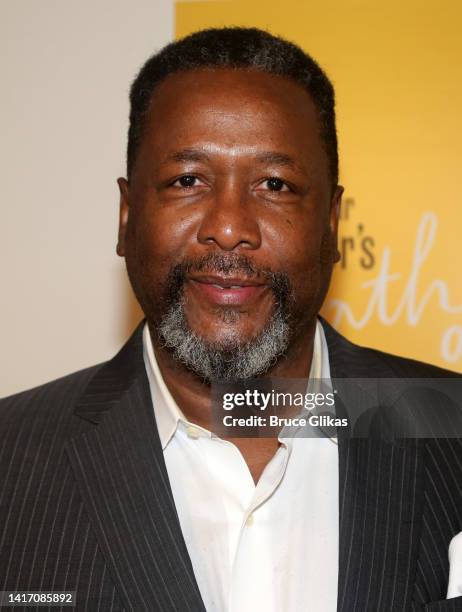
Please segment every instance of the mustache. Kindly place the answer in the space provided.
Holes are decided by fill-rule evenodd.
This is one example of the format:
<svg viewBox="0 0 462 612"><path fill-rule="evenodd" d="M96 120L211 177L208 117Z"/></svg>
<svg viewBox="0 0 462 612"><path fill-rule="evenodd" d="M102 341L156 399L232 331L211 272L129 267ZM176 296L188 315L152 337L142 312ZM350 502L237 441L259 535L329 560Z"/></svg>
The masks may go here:
<svg viewBox="0 0 462 612"><path fill-rule="evenodd" d="M291 286L289 278L286 273L256 266L254 262L247 256L242 254L232 253L226 255L219 253L209 253L203 256L195 258L186 258L171 268L166 279L166 292L164 298L168 306L177 303L180 298L188 275L193 272L228 275L234 274L244 276L249 280L255 279L266 280L274 295L279 308L285 305L291 292Z"/></svg>

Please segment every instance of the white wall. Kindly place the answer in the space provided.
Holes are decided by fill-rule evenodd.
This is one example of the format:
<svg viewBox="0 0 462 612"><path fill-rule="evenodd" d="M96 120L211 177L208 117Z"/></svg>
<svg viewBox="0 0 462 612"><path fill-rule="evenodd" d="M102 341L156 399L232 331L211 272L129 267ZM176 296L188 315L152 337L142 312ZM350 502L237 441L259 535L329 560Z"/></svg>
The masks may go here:
<svg viewBox="0 0 462 612"><path fill-rule="evenodd" d="M0 67L2 95L0 99L1 215L0 397L19 391L111 357L121 345L141 316L126 281L124 263L115 254L118 213L117 176L124 175L129 86L141 64L173 36L173 0L39 0L3 0L0 30Z"/></svg>

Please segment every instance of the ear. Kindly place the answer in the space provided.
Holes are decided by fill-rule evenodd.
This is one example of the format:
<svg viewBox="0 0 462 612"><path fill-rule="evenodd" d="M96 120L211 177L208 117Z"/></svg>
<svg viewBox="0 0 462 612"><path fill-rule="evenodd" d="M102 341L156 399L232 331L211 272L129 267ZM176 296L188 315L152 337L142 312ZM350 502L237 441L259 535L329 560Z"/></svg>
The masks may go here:
<svg viewBox="0 0 462 612"><path fill-rule="evenodd" d="M124 178L119 178L117 181L119 187L120 195L119 225L118 232L118 239L116 251L119 256L124 257L125 255L125 241L127 225L129 213L129 186L128 181Z"/></svg>
<svg viewBox="0 0 462 612"><path fill-rule="evenodd" d="M341 201L344 190L343 186L337 185L331 200L330 213L330 224L332 240L334 244L335 248L334 255L334 263L338 262L341 256L338 247L338 225L340 217Z"/></svg>

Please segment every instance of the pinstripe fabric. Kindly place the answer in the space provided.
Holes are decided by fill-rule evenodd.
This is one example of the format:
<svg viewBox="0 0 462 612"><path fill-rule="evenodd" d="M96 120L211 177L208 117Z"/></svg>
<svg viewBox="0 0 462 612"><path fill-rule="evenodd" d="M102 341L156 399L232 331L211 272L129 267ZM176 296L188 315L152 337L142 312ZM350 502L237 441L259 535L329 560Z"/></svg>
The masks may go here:
<svg viewBox="0 0 462 612"><path fill-rule="evenodd" d="M110 362L0 401L0 476L0 591L17 589L78 590L78 610L101 611L135 610L184 611L204 611L175 509L153 414L142 358L141 326L120 353ZM445 601L448 573L447 551L450 539L462 529L462 443L458 440L410 440L398 442L339 439L339 504L340 522L338 612L445 612L462 610L462 597ZM323 322L328 343L332 377L435 377L448 375L446 371L352 345Z"/></svg>
<svg viewBox="0 0 462 612"><path fill-rule="evenodd" d="M109 578L102 553L83 506L81 497L76 487L74 475L63 448L63 439L85 429L85 421L71 417L76 400L98 368L93 368L31 391L3 400L0 404L0 472L2 479L0 494L0 590L75 590L78 584L78 610L120 610L121 606L114 584Z"/></svg>
<svg viewBox="0 0 462 612"><path fill-rule="evenodd" d="M462 440L430 440L426 443L424 477L425 481L424 509L422 519L422 532L416 584L415 589L416 601L422 603L438 599L441 591L446 589L449 570L447 551L447 545L455 534L462 530ZM462 596L452 600L454 608L439 607L435 605L425 608L433 611L455 610L462 611Z"/></svg>
<svg viewBox="0 0 462 612"><path fill-rule="evenodd" d="M126 397L109 413L99 427L70 441L68 452L91 518L115 582L119 588L127 608L140 609L178 610L202 610L203 606L180 528L168 480L161 447L153 421L153 412L146 400L147 389L136 382ZM133 413L138 413L138 419L133 419Z"/></svg>
<svg viewBox="0 0 462 612"><path fill-rule="evenodd" d="M437 612L462 611L462 597L445 601L449 573L448 556L449 541L462 529L462 443L459 439L439 440L399 440L392 442L377 440L339 438L339 484L340 522L338 612L363 611L397 612L430 610ZM456 375L439 368L356 346L338 334L323 320L333 378L436 378Z"/></svg>
<svg viewBox="0 0 462 612"><path fill-rule="evenodd" d="M36 389L0 401L0 473L3 480L0 495L0 590L77 590L77 609L90 611L147 610L203 612L204 609L178 522L154 419L142 357L141 328L111 362L70 376Z"/></svg>

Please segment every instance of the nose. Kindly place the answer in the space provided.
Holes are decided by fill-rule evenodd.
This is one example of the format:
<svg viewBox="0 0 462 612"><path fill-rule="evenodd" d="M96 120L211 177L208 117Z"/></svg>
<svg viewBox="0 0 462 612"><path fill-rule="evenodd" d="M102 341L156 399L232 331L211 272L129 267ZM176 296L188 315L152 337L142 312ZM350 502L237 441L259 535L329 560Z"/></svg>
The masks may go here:
<svg viewBox="0 0 462 612"><path fill-rule="evenodd" d="M238 248L251 250L258 249L261 244L261 233L254 206L249 195L237 185L233 184L214 191L208 203L198 231L197 237L199 244L214 245L225 251L232 251Z"/></svg>

